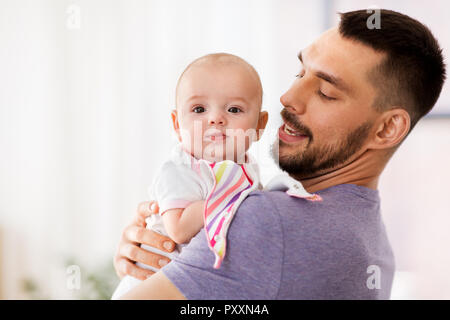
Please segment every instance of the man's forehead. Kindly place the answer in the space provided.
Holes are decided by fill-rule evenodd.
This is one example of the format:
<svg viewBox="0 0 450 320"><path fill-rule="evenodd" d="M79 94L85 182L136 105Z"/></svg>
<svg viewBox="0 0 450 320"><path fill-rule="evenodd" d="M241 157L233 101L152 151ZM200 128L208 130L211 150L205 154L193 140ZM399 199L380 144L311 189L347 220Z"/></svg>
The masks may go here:
<svg viewBox="0 0 450 320"><path fill-rule="evenodd" d="M345 38L340 34L338 28L334 27L326 31L309 46L303 50L302 49L303 56L307 55L311 58L324 60L325 63L329 60L337 65L344 63L352 65L371 67L376 65L385 57L385 53L377 52L372 48L356 40Z"/></svg>
<svg viewBox="0 0 450 320"><path fill-rule="evenodd" d="M324 33L315 41L311 45L304 49L299 54L299 58L305 66L314 70L328 73L345 81L350 84L357 85L361 80L371 70L381 62L386 54L377 52L368 46L354 40L347 39L341 36L337 28L332 28Z"/></svg>
<svg viewBox="0 0 450 320"><path fill-rule="evenodd" d="M342 41L338 31L335 27L325 32L318 38L306 48L302 50L301 54L303 58L318 60L329 57L335 59L343 59L345 55L342 53L345 53L343 40Z"/></svg>

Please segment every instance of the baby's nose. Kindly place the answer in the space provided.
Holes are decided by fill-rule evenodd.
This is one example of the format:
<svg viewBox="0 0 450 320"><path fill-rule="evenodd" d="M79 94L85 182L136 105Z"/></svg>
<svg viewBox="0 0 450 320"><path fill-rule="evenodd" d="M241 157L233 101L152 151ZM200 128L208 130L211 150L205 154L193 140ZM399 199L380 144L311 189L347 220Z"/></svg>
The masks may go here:
<svg viewBox="0 0 450 320"><path fill-rule="evenodd" d="M211 119L209 122L209 124L218 124L223 125L224 123L224 121L222 120L217 120Z"/></svg>
<svg viewBox="0 0 450 320"><path fill-rule="evenodd" d="M211 117L209 119L209 124L212 125L223 125L225 124L225 120L223 116L219 114L214 114L216 115L211 115Z"/></svg>

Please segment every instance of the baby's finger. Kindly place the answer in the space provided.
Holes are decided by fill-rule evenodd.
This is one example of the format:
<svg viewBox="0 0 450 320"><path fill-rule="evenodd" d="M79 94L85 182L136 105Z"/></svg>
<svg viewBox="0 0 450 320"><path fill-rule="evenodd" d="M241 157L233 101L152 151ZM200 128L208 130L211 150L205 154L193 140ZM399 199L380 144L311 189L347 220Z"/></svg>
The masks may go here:
<svg viewBox="0 0 450 320"><path fill-rule="evenodd" d="M150 201L150 211L154 214L155 214L159 213L159 206L157 202L155 201Z"/></svg>

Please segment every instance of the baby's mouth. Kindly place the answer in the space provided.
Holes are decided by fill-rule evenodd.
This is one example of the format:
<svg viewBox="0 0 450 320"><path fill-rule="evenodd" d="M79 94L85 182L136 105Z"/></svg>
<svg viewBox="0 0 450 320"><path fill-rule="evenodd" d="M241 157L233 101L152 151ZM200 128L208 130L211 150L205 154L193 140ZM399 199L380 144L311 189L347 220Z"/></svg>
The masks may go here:
<svg viewBox="0 0 450 320"><path fill-rule="evenodd" d="M204 137L204 141L216 142L220 142L225 140L227 136L219 130L213 130L215 131L209 130L207 131L209 131Z"/></svg>
<svg viewBox="0 0 450 320"><path fill-rule="evenodd" d="M209 139L211 141L216 141L214 142L221 141L225 140L226 136L224 135L217 135L213 136L210 136L206 139Z"/></svg>

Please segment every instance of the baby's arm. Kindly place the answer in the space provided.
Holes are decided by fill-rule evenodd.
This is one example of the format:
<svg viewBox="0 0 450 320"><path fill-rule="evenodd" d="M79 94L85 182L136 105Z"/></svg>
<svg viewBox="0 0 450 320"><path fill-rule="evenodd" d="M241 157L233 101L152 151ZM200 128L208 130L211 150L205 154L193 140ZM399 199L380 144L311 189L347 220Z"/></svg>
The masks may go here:
<svg viewBox="0 0 450 320"><path fill-rule="evenodd" d="M204 200L200 200L192 203L184 209L171 209L166 211L162 216L163 222L166 230L170 238L175 242L179 244L185 243L191 240L203 227Z"/></svg>

